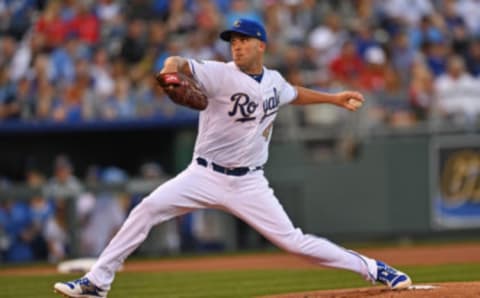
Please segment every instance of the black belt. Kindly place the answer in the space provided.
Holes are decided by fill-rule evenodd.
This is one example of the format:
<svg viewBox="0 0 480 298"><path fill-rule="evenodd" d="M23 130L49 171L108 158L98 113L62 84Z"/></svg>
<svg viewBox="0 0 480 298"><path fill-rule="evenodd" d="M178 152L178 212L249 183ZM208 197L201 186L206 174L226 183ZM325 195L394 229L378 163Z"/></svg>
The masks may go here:
<svg viewBox="0 0 480 298"><path fill-rule="evenodd" d="M242 176L246 174L251 171L254 171L263 169L263 166L259 166L251 168L249 167L238 167L230 168L224 167L213 162L212 163L212 169L217 172L222 173L226 175L237 176ZM208 161L201 157L197 157L196 160L197 164L206 167L208 166Z"/></svg>

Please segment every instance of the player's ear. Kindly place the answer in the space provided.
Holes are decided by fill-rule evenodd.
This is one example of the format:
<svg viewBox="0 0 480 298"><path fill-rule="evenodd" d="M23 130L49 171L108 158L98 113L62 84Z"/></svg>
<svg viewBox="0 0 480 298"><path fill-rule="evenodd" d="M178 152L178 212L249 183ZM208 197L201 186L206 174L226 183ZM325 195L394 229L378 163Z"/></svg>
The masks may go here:
<svg viewBox="0 0 480 298"><path fill-rule="evenodd" d="M259 41L259 49L263 52L267 51L266 50L266 43L261 41Z"/></svg>

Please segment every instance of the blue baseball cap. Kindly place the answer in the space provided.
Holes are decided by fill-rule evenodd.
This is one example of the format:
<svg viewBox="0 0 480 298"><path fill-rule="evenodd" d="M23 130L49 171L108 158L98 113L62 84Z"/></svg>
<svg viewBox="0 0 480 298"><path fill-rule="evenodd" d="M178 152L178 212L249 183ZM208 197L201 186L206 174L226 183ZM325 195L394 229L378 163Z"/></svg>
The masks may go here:
<svg viewBox="0 0 480 298"><path fill-rule="evenodd" d="M220 33L220 38L225 41L229 42L231 38L231 33L238 33L258 39L264 42L267 42L267 37L265 29L263 25L253 20L246 19L240 18L235 21L230 29L224 31Z"/></svg>

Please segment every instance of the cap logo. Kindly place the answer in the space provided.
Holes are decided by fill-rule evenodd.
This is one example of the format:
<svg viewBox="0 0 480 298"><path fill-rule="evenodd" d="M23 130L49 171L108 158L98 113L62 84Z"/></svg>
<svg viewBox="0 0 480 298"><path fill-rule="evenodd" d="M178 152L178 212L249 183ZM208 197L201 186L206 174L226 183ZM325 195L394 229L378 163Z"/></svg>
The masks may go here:
<svg viewBox="0 0 480 298"><path fill-rule="evenodd" d="M240 20L239 20L237 20L235 21L233 26L238 28L239 26L240 28L241 22Z"/></svg>

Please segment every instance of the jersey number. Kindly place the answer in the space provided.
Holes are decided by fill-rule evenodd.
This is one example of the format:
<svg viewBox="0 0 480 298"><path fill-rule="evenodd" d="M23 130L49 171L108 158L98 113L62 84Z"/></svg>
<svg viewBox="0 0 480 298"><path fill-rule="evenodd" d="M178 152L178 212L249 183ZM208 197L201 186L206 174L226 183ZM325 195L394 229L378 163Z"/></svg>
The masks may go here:
<svg viewBox="0 0 480 298"><path fill-rule="evenodd" d="M270 137L273 125L273 122L271 122L264 130L262 134L265 139L265 141L268 141L269 137Z"/></svg>

